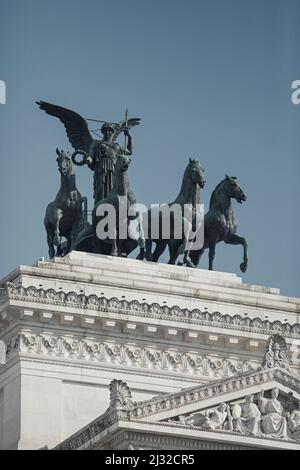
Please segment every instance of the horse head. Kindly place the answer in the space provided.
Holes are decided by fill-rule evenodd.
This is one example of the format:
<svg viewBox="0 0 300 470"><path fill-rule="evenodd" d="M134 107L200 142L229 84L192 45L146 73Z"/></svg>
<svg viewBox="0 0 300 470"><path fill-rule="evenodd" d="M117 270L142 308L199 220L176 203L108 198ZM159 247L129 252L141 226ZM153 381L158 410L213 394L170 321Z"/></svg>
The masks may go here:
<svg viewBox="0 0 300 470"><path fill-rule="evenodd" d="M186 170L186 173L189 179L189 181L197 185L201 188L204 188L205 184L204 174L204 170L197 160L192 160L190 157L189 162L189 163Z"/></svg>
<svg viewBox="0 0 300 470"><path fill-rule="evenodd" d="M131 160L127 155L120 155L117 160L116 167L116 173L123 173L127 171L129 167Z"/></svg>
<svg viewBox="0 0 300 470"><path fill-rule="evenodd" d="M63 150L59 151L59 149L56 149L56 153L58 156L56 160L58 164L58 168L61 175L65 177L70 175L73 171L73 166L71 158L69 153L64 152Z"/></svg>
<svg viewBox="0 0 300 470"><path fill-rule="evenodd" d="M226 175L224 182L225 186L225 190L228 197L235 199L239 203L243 203L241 202L246 201L247 197L242 189L236 181L236 177L232 176L233 177Z"/></svg>

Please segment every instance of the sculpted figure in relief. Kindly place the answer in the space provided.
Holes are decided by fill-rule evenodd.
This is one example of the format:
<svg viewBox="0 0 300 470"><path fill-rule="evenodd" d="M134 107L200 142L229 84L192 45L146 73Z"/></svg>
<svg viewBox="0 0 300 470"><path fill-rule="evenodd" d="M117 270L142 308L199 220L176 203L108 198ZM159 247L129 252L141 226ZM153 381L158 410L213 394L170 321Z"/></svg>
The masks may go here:
<svg viewBox="0 0 300 470"><path fill-rule="evenodd" d="M261 391L258 399L259 407L262 414L261 422L261 426L262 432L270 437L281 438L287 438L287 420L285 416L283 416L284 411L282 405L277 398L280 391L276 388L273 388L271 392L271 399L264 398L264 390Z"/></svg>
<svg viewBox="0 0 300 470"><path fill-rule="evenodd" d="M260 435L260 429L259 425L261 416L259 409L255 403L253 403L253 395L248 395L245 399L244 403L234 405L231 409L232 414L233 418L233 424L234 430L242 433L243 434L248 434L256 436Z"/></svg>
<svg viewBox="0 0 300 470"><path fill-rule="evenodd" d="M230 430L232 429L232 417L230 412L230 408L226 403L222 403L217 407L206 410L201 413L196 413L190 416L184 420L185 424L200 427L203 429L207 429L214 430L218 429L223 430L227 429Z"/></svg>
<svg viewBox="0 0 300 470"><path fill-rule="evenodd" d="M300 400L298 403L298 409L296 409L290 414L289 419L288 421L290 434L293 439L300 441Z"/></svg>
<svg viewBox="0 0 300 470"><path fill-rule="evenodd" d="M299 407L295 409L290 413L284 410L283 405L278 399L279 392L278 388L271 389L271 398L264 398L264 389L258 394L258 405L254 403L254 396L250 395L246 396L244 402L232 404L222 403L216 407L190 414L189 416L182 415L177 418L183 424L200 428L204 430L215 430L234 431L249 436L264 437L269 437L277 439L292 439L300 442L300 400L297 405ZM171 418L169 422L175 422Z"/></svg>

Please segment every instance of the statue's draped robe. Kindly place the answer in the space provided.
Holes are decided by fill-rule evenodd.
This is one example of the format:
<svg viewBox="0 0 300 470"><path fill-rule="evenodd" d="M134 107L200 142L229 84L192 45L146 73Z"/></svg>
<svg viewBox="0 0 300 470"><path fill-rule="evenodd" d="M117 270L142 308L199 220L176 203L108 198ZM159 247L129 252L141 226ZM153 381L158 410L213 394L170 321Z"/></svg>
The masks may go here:
<svg viewBox="0 0 300 470"><path fill-rule="evenodd" d="M226 411L222 412L217 409L216 409L212 412L214 413L209 413L208 420L206 424L206 426L210 429L222 429L224 425L225 421L227 417L227 413Z"/></svg>
<svg viewBox="0 0 300 470"><path fill-rule="evenodd" d="M107 197L114 185L115 167L118 156L124 153L119 145L113 141L112 143L101 141L94 141L91 147L90 152L93 162L87 166L94 172L94 198L95 204L99 201Z"/></svg>
<svg viewBox="0 0 300 470"><path fill-rule="evenodd" d="M271 398L271 399L262 398L259 400L260 410L265 416L262 417L261 424L262 431L264 434L271 435L274 437L287 438L287 423L286 418L282 416L283 408L280 402L276 399Z"/></svg>
<svg viewBox="0 0 300 470"><path fill-rule="evenodd" d="M240 405L241 407L241 416L237 420L236 426L238 431L242 432L244 434L259 435L260 433L259 423L261 414L256 404L252 403L246 404L248 403L244 403Z"/></svg>
<svg viewBox="0 0 300 470"><path fill-rule="evenodd" d="M290 429L292 437L292 438L300 441L300 410L296 410L292 412L290 421L289 426L290 424Z"/></svg>

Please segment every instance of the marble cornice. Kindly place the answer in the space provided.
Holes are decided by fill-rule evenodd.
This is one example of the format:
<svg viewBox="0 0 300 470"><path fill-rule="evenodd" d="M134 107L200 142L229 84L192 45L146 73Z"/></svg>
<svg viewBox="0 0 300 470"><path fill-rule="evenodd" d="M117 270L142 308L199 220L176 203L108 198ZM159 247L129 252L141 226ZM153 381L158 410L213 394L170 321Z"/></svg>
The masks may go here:
<svg viewBox="0 0 300 470"><path fill-rule="evenodd" d="M270 335L278 333L287 337L296 338L300 338L300 323L291 324L279 321L263 320L257 317L255 318L243 317L240 315L225 315L217 311L213 312L203 311L199 309L183 309L175 305L172 306L162 305L155 303L150 304L136 300L128 301L124 299L119 299L115 297L109 298L103 296L78 294L74 292L55 291L54 289L39 289L33 286L26 287L20 286L16 286L11 283L6 283L5 288L0 290L0 305L5 304L14 305L14 301L19 304L22 302L26 305L26 303L36 304L39 309L41 305L50 306L66 307L74 309L74 315L87 314L87 312L110 312L117 313L128 316L128 320L140 317L186 323L188 325L204 325L217 328L224 328L230 330L237 330L260 333Z"/></svg>
<svg viewBox="0 0 300 470"><path fill-rule="evenodd" d="M204 450L249 450L249 446L231 442L219 442L202 440L189 437L173 436L163 434L159 434L147 432L122 430L118 432L116 436L114 436L102 446L100 441L87 448L92 449L120 449L125 450L124 445L124 443L133 443L126 450L152 450L171 449Z"/></svg>

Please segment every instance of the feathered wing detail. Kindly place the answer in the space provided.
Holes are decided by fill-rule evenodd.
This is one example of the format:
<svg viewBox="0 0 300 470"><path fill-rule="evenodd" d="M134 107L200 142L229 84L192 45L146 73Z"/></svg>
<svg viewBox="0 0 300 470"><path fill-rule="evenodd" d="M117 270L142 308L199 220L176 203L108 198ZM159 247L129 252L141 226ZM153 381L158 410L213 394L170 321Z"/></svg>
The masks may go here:
<svg viewBox="0 0 300 470"><path fill-rule="evenodd" d="M64 124L69 141L75 150L83 150L87 153L89 153L90 149L93 139L89 131L87 122L82 116L75 112L66 108L42 101L38 101L40 102L36 102L40 108L50 115L56 117Z"/></svg>
<svg viewBox="0 0 300 470"><path fill-rule="evenodd" d="M125 127L126 127L129 129L140 124L141 119L139 118L131 118L127 120L127 127L126 124L126 120L121 121L115 125L115 131L113 137L113 141L117 141L116 140L120 134L124 131Z"/></svg>

